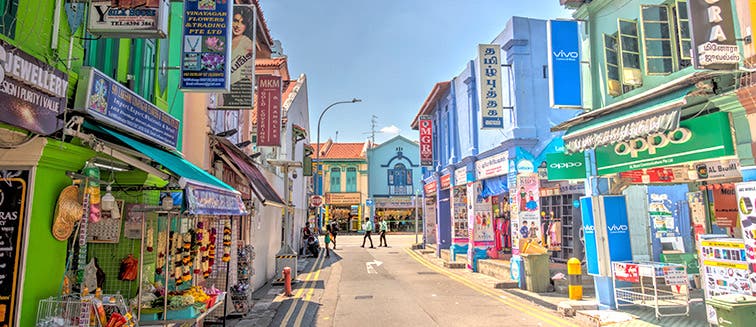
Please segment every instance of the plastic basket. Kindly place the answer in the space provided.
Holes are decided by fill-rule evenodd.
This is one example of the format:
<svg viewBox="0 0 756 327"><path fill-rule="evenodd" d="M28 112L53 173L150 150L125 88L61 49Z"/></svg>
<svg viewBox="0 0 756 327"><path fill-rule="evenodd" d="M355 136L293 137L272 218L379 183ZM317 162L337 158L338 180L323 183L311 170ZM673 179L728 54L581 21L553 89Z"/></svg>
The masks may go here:
<svg viewBox="0 0 756 327"><path fill-rule="evenodd" d="M176 320L191 319L195 318L198 314L197 310L193 306L189 306L185 308L178 310L169 310L166 316L168 320Z"/></svg>

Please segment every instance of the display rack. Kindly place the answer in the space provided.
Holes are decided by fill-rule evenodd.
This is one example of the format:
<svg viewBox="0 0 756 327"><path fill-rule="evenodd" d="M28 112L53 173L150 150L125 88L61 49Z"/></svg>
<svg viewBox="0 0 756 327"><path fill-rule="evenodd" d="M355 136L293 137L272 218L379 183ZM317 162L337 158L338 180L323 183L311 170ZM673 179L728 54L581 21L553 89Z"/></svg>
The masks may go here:
<svg viewBox="0 0 756 327"><path fill-rule="evenodd" d="M686 266L677 264L650 262L612 262L612 271L615 301L615 308L619 310L620 306L644 306L654 308L657 320L667 316L689 316L689 293Z"/></svg>
<svg viewBox="0 0 756 327"><path fill-rule="evenodd" d="M83 297L77 294L46 298L40 301L38 306L36 327L84 326L106 326L100 320L94 317L98 311L98 307L93 300L94 296L90 295ZM126 304L122 296L118 294L114 295L105 295L97 302L101 304L102 313L106 321L112 318L114 313L119 313L126 321L133 319Z"/></svg>

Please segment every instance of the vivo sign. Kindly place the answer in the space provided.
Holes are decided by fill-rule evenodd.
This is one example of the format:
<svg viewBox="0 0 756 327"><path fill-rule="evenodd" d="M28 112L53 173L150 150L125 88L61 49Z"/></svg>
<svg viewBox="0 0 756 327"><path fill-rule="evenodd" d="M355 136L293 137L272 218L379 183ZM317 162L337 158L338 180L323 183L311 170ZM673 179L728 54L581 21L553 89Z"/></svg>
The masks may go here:
<svg viewBox="0 0 756 327"><path fill-rule="evenodd" d="M575 51L567 52L560 50L561 51L557 52L552 51L552 53L553 57L558 58L555 60L568 60L570 61L579 59L579 52Z"/></svg>
<svg viewBox="0 0 756 327"><path fill-rule="evenodd" d="M619 233L625 233L629 230L628 225L622 224L623 225L618 225L614 224L612 225L607 227L607 229L610 234Z"/></svg>
<svg viewBox="0 0 756 327"><path fill-rule="evenodd" d="M551 20L547 24L548 42L549 88L550 106L554 108L582 108L581 72L580 47L580 42L577 21Z"/></svg>
<svg viewBox="0 0 756 327"><path fill-rule="evenodd" d="M639 153L647 151L651 155L656 154L656 150L667 146L670 144L681 144L689 141L692 136L692 132L686 128L681 127L665 133L653 133L644 138L638 138L628 141L617 143L614 148L614 152L618 155L629 155L633 158L637 158Z"/></svg>

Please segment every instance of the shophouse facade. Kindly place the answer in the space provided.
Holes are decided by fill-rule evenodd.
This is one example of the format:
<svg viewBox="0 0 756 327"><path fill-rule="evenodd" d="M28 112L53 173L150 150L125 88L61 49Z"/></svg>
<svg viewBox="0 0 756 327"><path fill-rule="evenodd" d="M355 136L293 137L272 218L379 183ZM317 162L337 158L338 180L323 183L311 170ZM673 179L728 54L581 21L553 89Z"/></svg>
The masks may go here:
<svg viewBox="0 0 756 327"><path fill-rule="evenodd" d="M367 210L365 202L368 197L368 172L367 151L372 144L368 141L359 143L355 142L349 143L336 143L330 139L316 147L314 151L321 151L319 155L319 162L323 176L317 183L319 190L315 191L324 196L323 220L324 224L335 219L338 223L341 231L355 231L362 230L362 226Z"/></svg>

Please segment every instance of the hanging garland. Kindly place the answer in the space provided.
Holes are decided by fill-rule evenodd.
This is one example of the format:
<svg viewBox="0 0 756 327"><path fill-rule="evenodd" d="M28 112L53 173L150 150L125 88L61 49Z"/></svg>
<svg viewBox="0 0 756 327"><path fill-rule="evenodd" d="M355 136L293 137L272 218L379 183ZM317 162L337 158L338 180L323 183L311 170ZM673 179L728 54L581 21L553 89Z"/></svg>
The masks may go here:
<svg viewBox="0 0 756 327"><path fill-rule="evenodd" d="M188 232L183 235L183 249L182 253L183 255L182 259L183 267L183 272L181 278L183 282L187 282L191 281L192 277L191 272L192 272L191 268L192 264L191 253L192 238L191 234Z"/></svg>
<svg viewBox="0 0 756 327"><path fill-rule="evenodd" d="M180 233L175 233L171 232L173 233L173 247L172 247L174 262L173 275L174 273L175 284L178 286L183 283L182 275L183 267L183 262L181 254L183 247L182 238Z"/></svg>
<svg viewBox="0 0 756 327"><path fill-rule="evenodd" d="M156 274L161 275L166 262L166 241L167 241L165 233L158 233L158 253L156 263L156 268L155 270Z"/></svg>
<svg viewBox="0 0 756 327"><path fill-rule="evenodd" d="M209 276L212 272L212 267L214 266L215 260L216 251L217 229L215 228L211 228L209 239L208 252L208 265L205 271L205 276Z"/></svg>
<svg viewBox="0 0 756 327"><path fill-rule="evenodd" d="M222 261L225 262L229 262L231 257L231 240L232 240L230 223L226 222L224 225L223 232L223 254Z"/></svg>

